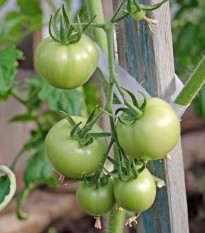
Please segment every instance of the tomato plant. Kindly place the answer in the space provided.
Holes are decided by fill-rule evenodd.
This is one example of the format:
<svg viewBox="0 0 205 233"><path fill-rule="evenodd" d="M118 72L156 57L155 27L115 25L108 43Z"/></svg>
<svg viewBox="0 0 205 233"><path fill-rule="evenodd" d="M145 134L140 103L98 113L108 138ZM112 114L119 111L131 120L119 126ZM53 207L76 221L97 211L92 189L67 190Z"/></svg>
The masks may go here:
<svg viewBox="0 0 205 233"><path fill-rule="evenodd" d="M67 177L74 178L82 177L82 173L86 172L86 176L96 170L103 158L105 152L107 148L107 143L105 138L98 138L94 139L93 143L87 146L82 146L77 140L73 139L70 135L71 127L67 120L63 119L55 124L50 130L47 135L45 141L45 148L47 156L54 167L58 172ZM82 122L83 125L87 121L83 118L76 116L72 119L77 123ZM91 132L96 133L104 132L95 124L91 131Z"/></svg>
<svg viewBox="0 0 205 233"><path fill-rule="evenodd" d="M115 203L114 193L113 182L111 179L106 185L100 185L100 187L96 189L92 186L87 185L83 182L81 182L77 189L76 193L77 199L81 207L89 214L95 216L101 216L105 214L110 211L113 207Z"/></svg>
<svg viewBox="0 0 205 233"><path fill-rule="evenodd" d="M125 152L134 157L146 160L154 160L159 159L165 156L168 152L174 148L179 138L180 134L180 123L178 118L175 112L170 105L166 102L159 98L151 98L147 100L147 105L143 113L142 117L131 124L125 124L119 121L117 122L116 130L120 144L125 151Z"/></svg>
<svg viewBox="0 0 205 233"><path fill-rule="evenodd" d="M149 208L153 203L155 199L156 193L156 186L152 176L148 170L149 169L145 169L138 175L137 179L133 179L125 181L122 181L118 179L115 179L114 184L114 193L116 200L117 203L123 208L129 211L136 212L141 212Z"/></svg>
<svg viewBox="0 0 205 233"><path fill-rule="evenodd" d="M151 175L146 168L146 160L153 160L161 158L175 146L178 140L180 132L180 124L176 114L169 104L158 98L152 98L147 100L145 94L141 93L144 97L144 102L140 103L130 91L122 87L118 80L118 76L115 71L115 56L113 48L114 40L114 24L130 15L137 20L145 19L149 26L156 22L145 17L145 12L156 9L168 0L164 0L152 6L144 6L136 0L122 0L111 20L105 23L94 21L95 16L90 18L90 23L80 23L80 17L76 16L77 22L70 23L63 4L50 19L49 26L50 38L45 39L38 47L36 51L36 64L40 73L47 82L57 88L64 89L72 89L78 87L88 80L96 68L98 61L98 52L93 42L84 33L89 27L105 29L100 31L104 33L100 38L107 38L107 45L103 48L107 48L109 76L106 68L100 72L102 81L104 73L108 78L104 86L107 100L105 106L96 113L97 107L91 112L87 120L80 117L72 117L63 112L65 118L54 125L47 134L45 141L45 150L48 158L58 172L65 176L73 178L70 183L82 181L77 190L77 199L84 210L91 215L103 215L112 209L110 221L114 226L114 231L108 231L114 233L123 232L117 228L118 224L111 222L117 216L113 207L116 199L120 206L127 210L135 212L141 212L149 208L154 201L156 194L155 182L159 187L163 185L160 179ZM48 91L39 93L33 90L28 100L21 98L14 90L12 95L29 109L28 114L15 117L14 120L34 120L38 127L38 132L31 131L34 138L22 149L31 148L38 143L38 150L28 162L25 174L26 187L20 194L17 205L17 212L21 219L25 218L19 214L20 206L25 197L37 181L44 181L50 184L56 184L53 175L53 169L48 160L44 155L44 148L42 140L47 129L54 122L48 119L48 114L55 115L49 111L44 112L41 116L36 115L31 106L36 97L47 98L52 102L51 94L47 95ZM96 124L105 113L109 115L111 132L103 132ZM113 116L113 105L116 100L113 95L117 89L125 106L120 106ZM106 160L112 163L115 168L111 171L106 169L105 164ZM114 144L116 151L114 158L110 157L109 153ZM115 119L120 111L124 112L122 113L115 129ZM40 85L32 79L34 87L38 90ZM104 137L111 137L108 146ZM137 165L140 159L143 165L138 169ZM131 225L131 220L136 220L136 215L128 221ZM40 162L41 170L35 169ZM184 102L174 102L184 106ZM190 93L188 93L188 103L190 100ZM60 28L57 24L60 17ZM179 97L178 101L186 99ZM200 71L196 76L201 76L198 74L204 73ZM41 105L39 102L37 109L38 110ZM3 195L7 194L8 188ZM205 81L201 80L200 85ZM127 92L130 98L126 97ZM97 228L101 227L96 223ZM53 88L45 83L49 88ZM21 157L21 153L16 156ZM53 116L56 122L57 118Z"/></svg>
<svg viewBox="0 0 205 233"><path fill-rule="evenodd" d="M91 39L87 36L83 34L80 40L74 43L70 44L63 44L60 42L55 41L51 38L47 38L41 42L38 46L36 50L35 57L35 63L38 71L44 79L46 81L51 85L57 88L64 89L73 89L78 87L84 84L92 75L97 68L98 60L98 52L95 45Z"/></svg>

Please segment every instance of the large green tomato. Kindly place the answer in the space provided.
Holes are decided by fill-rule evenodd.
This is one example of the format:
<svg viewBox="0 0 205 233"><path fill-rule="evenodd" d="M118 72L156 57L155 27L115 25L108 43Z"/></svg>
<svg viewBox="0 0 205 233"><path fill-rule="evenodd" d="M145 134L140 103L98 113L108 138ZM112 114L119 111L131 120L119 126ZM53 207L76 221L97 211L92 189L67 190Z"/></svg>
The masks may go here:
<svg viewBox="0 0 205 233"><path fill-rule="evenodd" d="M105 214L110 211L113 207L115 203L113 181L110 180L108 184L103 186L101 186L97 189L95 189L91 186L86 185L84 182L80 183L80 184L77 189L76 195L79 203L82 208L89 214L95 216L101 216Z"/></svg>
<svg viewBox="0 0 205 233"><path fill-rule="evenodd" d="M156 186L152 176L147 168L144 171L139 174L137 179L128 180L123 182L118 179L117 178L114 182L114 193L116 201L120 206L126 210L139 213L149 208L150 208L154 201L156 196Z"/></svg>
<svg viewBox="0 0 205 233"><path fill-rule="evenodd" d="M97 68L98 60L99 55L96 47L92 40L87 36L83 34L80 40L74 44L64 45L59 42L57 42L50 38L47 38L41 42L38 46L36 50L35 57L35 63L38 71L43 78L51 85L57 88L64 89L73 89L78 87L84 84L92 75Z"/></svg>
<svg viewBox="0 0 205 233"><path fill-rule="evenodd" d="M179 138L180 134L180 123L178 118L175 112L171 106L166 102L159 98L151 98L147 100L147 105L141 118L137 120L132 124L124 124L118 121L116 128L117 133L120 144L127 154L131 155L133 157L142 159L147 160L154 160L159 159L163 157L170 151L174 148Z"/></svg>
<svg viewBox="0 0 205 233"><path fill-rule="evenodd" d="M78 141L73 139L70 135L71 127L67 120L63 119L55 124L50 130L47 135L45 141L45 150L48 158L56 170L63 175L67 177L73 178L77 178L82 177L82 175L85 171L86 175L87 175L95 171L101 162L103 158L107 148L107 143L105 138L98 138L94 139L93 143L87 146L82 146ZM82 122L82 126L87 121L83 118L79 117L72 117L76 123ZM90 132L97 133L104 132L95 124Z"/></svg>

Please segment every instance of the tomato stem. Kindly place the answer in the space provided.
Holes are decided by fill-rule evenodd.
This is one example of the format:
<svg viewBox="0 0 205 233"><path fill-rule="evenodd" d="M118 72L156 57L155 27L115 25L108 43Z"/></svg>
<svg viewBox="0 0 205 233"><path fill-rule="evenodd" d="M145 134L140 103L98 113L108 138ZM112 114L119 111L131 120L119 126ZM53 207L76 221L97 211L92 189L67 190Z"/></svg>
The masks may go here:
<svg viewBox="0 0 205 233"><path fill-rule="evenodd" d="M161 179L153 175L152 176L153 178L157 187L160 188L161 188L167 185L165 183L164 180Z"/></svg>
<svg viewBox="0 0 205 233"><path fill-rule="evenodd" d="M138 108L131 103L127 98L117 78L115 70L114 49L113 51L114 39L114 25L110 22L108 22L107 25L108 25L106 29L107 38L108 50L109 71L110 77L110 81L113 81L115 84L120 93L124 100L124 104L136 114L137 118L139 118L142 116L143 112Z"/></svg>
<svg viewBox="0 0 205 233"><path fill-rule="evenodd" d="M119 233L123 232L124 226L125 210L120 211L122 212L116 211L116 206L114 206L112 210L109 213L108 218L107 229L107 233Z"/></svg>
<svg viewBox="0 0 205 233"><path fill-rule="evenodd" d="M90 20L93 16L97 15L93 22L96 24L91 24L92 28L93 27L91 31L92 31L93 38L98 44L105 53L107 54L107 50L106 35L104 31L100 29L101 28L104 28L104 25L101 23L104 23L104 16L103 11L102 4L101 0L86 0L86 4L88 12L88 13ZM99 28L97 28L96 26L97 24L101 27Z"/></svg>
<svg viewBox="0 0 205 233"><path fill-rule="evenodd" d="M174 102L177 104L184 106L188 106L192 101L204 84L205 82L205 56L204 56L198 65L189 79L177 97Z"/></svg>
<svg viewBox="0 0 205 233"><path fill-rule="evenodd" d="M113 24L115 21L115 20L120 12L123 6L127 0L123 0L115 12L111 20L110 20Z"/></svg>

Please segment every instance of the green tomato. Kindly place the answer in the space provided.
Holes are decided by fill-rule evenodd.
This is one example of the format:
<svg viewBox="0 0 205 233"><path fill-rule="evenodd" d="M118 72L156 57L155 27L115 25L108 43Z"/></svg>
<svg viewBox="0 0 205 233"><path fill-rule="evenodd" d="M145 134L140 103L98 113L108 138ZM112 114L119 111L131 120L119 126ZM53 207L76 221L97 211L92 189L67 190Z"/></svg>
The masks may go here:
<svg viewBox="0 0 205 233"><path fill-rule="evenodd" d="M103 158L107 148L107 143L105 138L98 138L94 139L93 143L87 146L82 146L77 140L73 139L70 135L71 127L67 120L63 119L55 124L50 130L47 135L45 141L45 149L47 156L51 163L58 172L67 177L73 178L77 178L82 177L82 175L85 171L86 175L87 175L95 171L101 162ZM72 119L77 123L82 122L82 127L85 123L86 119L76 116ZM90 132L97 133L104 132L95 124Z"/></svg>
<svg viewBox="0 0 205 233"><path fill-rule="evenodd" d="M87 36L83 34L79 42L67 45L64 45L59 42L57 42L50 38L47 38L41 42L38 46L36 50L35 57L35 63L38 71L43 78L47 82L51 85L57 88L64 89L73 89L78 87L84 84L93 74L97 67L99 55L96 47L92 40Z"/></svg>
<svg viewBox="0 0 205 233"><path fill-rule="evenodd" d="M124 124L118 121L116 128L116 130L120 144L127 154L135 158L138 158L146 160L154 160L159 159L163 157L170 151L175 147L179 138L180 134L180 123L178 118L175 112L171 106L166 102L159 98L151 98L147 100L147 105L141 118L137 120L132 124Z"/></svg>
<svg viewBox="0 0 205 233"><path fill-rule="evenodd" d="M137 9L134 5L132 8L132 13L130 13L131 17L135 20L143 20L145 16L146 12L146 11L142 9L139 11ZM144 5L140 4L141 7L144 7L142 6Z"/></svg>
<svg viewBox="0 0 205 233"><path fill-rule="evenodd" d="M143 20L145 16L146 13L145 10L138 11L136 10L135 12L131 13L131 17L135 20Z"/></svg>
<svg viewBox="0 0 205 233"><path fill-rule="evenodd" d="M84 182L80 183L80 184L77 189L76 193L77 199L81 207L89 214L95 216L101 216L105 214L110 211L113 207L115 203L113 181L110 180L107 185L101 186L97 189L93 189L95 187L86 185Z"/></svg>
<svg viewBox="0 0 205 233"><path fill-rule="evenodd" d="M150 208L154 201L156 196L156 186L153 178L148 169L143 170L140 174L139 174L137 179L128 180L123 182L118 179L117 178L114 182L114 193L116 201L123 209L134 212L138 212L139 213L149 208Z"/></svg>

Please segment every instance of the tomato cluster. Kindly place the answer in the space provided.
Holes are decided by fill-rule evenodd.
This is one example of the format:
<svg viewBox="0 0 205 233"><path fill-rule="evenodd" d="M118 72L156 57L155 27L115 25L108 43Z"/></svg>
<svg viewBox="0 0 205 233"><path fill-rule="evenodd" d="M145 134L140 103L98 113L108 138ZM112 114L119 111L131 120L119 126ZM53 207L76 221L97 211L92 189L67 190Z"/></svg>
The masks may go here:
<svg viewBox="0 0 205 233"><path fill-rule="evenodd" d="M152 160L161 158L174 147L178 139L180 130L179 121L173 109L163 100L156 98L149 99L143 115L140 119L131 124L123 124L119 120L116 129L120 145L131 158L136 159ZM84 181L79 184L76 195L79 203L84 210L89 214L95 216L100 216L105 214L111 210L116 203L126 210L139 213L149 208L154 202L156 194L156 186L153 177L147 168L138 173L138 177L133 177L124 180L115 176L114 180L110 179L105 183L100 183L97 188L93 182L88 183ZM83 177L87 177L99 168L107 149L107 143L105 138L95 138L93 142L86 146L81 145L76 139L72 138L70 134L72 128L66 118L57 123L52 127L47 135L45 142L45 146L46 154L56 170L61 174L70 178L78 178L83 181ZM86 119L79 117L71 117L77 123L82 122L83 127L86 123ZM91 133L99 133L103 132L96 124L92 128ZM140 165L136 165L137 170Z"/></svg>
<svg viewBox="0 0 205 233"><path fill-rule="evenodd" d="M126 210L136 213L140 213L150 208L154 201L156 196L156 179L146 167L146 163L151 160L155 160L163 158L166 154L174 148L180 136L180 122L175 112L169 104L160 98L153 98L147 99L142 92L144 98L143 102L137 101L133 93L121 87L121 92L126 91L130 97L129 104L125 103L129 108L119 108L116 113L123 112L118 118L118 122L114 126L114 119L117 115L112 115L110 108L109 111L111 126L111 133L105 133L100 127L95 124L103 114L108 112L106 108L95 117L95 110L93 110L87 119L77 116L70 116L63 112L65 118L55 124L48 133L45 140L45 150L48 158L55 169L62 175L74 179L70 182L76 182L81 181L77 189L76 196L81 207L89 214L95 216L100 216L105 214L111 210L116 204ZM56 32L56 37L60 35L60 39L54 37L45 39L37 48L35 59L38 71L47 82L57 88L68 89L72 89L83 85L91 76L97 67L98 61L98 52L92 40L81 32L71 35L66 28L59 33ZM131 12L131 16L136 19L144 18L145 12L143 5L138 5L143 9ZM109 157L109 152L114 142L119 153L119 157L117 161ZM104 166L106 159L113 163L114 167L113 171L108 171ZM104 137L111 136L109 145ZM63 7L64 20L67 20L65 13ZM68 34L64 37L64 33Z"/></svg>

